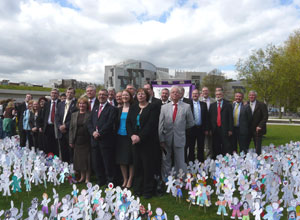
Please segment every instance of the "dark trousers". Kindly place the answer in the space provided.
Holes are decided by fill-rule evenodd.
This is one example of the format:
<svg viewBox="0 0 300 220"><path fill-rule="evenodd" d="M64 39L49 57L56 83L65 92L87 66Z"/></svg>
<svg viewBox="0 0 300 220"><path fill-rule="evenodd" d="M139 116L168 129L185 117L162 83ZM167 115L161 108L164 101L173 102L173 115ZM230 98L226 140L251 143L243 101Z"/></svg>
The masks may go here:
<svg viewBox="0 0 300 220"><path fill-rule="evenodd" d="M59 140L60 147L61 151L62 159L63 162L73 163L73 152L74 154L73 147L72 149L69 145L69 140L68 136L69 132L68 132L64 134L62 134L62 136Z"/></svg>
<svg viewBox="0 0 300 220"><path fill-rule="evenodd" d="M100 140L95 140L92 136L92 145L91 152L92 166L97 178L97 182L99 186L101 186L109 183L114 181L115 171L115 164L114 145L112 144L109 145L104 143Z"/></svg>
<svg viewBox="0 0 300 220"><path fill-rule="evenodd" d="M161 176L161 167L162 155L162 151L160 145L159 140L156 140L155 144L154 145L154 158L153 156L154 162L154 175L159 176Z"/></svg>
<svg viewBox="0 0 300 220"><path fill-rule="evenodd" d="M56 138L55 137L54 125L50 124L49 123L46 127L45 132L45 150L46 154L47 154L51 152L55 155L59 156L58 142Z"/></svg>
<svg viewBox="0 0 300 220"><path fill-rule="evenodd" d="M228 136L228 132L226 135L222 130L222 127L216 127L216 128L212 135L213 135L213 145L214 159L215 159L217 155L222 154L223 156L227 154L227 153L231 154L232 152L231 139L232 138Z"/></svg>
<svg viewBox="0 0 300 220"><path fill-rule="evenodd" d="M255 132L253 132L252 136L249 141L249 145L252 139L253 139L256 151L256 152L259 156L261 153L262 137L262 135L258 134Z"/></svg>
<svg viewBox="0 0 300 220"><path fill-rule="evenodd" d="M249 137L246 135L240 135L240 128L238 127L234 127L232 141L233 139L233 151L238 152L237 149L238 145L239 146L239 150L240 154L242 152L247 153L249 148Z"/></svg>
<svg viewBox="0 0 300 220"><path fill-rule="evenodd" d="M23 146L27 145L26 144L27 139L28 141L29 147L30 149L33 145L33 138L30 130L23 130L23 131L25 135L25 144Z"/></svg>
<svg viewBox="0 0 300 220"><path fill-rule="evenodd" d="M19 131L20 141L20 145L21 147L25 147L26 145L26 139L27 141L26 136L26 131L22 129L21 130L19 126Z"/></svg>
<svg viewBox="0 0 300 220"><path fill-rule="evenodd" d="M38 140L39 132L38 131L36 132L32 132L33 142L33 146L36 148L34 149L39 149L39 144Z"/></svg>
<svg viewBox="0 0 300 220"><path fill-rule="evenodd" d="M188 164L189 161L195 161L195 146L197 140L197 158L200 162L204 162L204 141L205 137L203 127L201 126L195 126L188 130L186 137L188 139L186 140L185 153L185 160Z"/></svg>
<svg viewBox="0 0 300 220"><path fill-rule="evenodd" d="M149 145L137 144L133 146L134 176L134 189L135 193L141 193L145 196L151 196L153 193L154 183L154 179L153 158L153 150Z"/></svg>
<svg viewBox="0 0 300 220"><path fill-rule="evenodd" d="M45 146L46 142L44 133L43 132L39 132L38 135L38 142L39 150L41 150L45 152L46 152Z"/></svg>

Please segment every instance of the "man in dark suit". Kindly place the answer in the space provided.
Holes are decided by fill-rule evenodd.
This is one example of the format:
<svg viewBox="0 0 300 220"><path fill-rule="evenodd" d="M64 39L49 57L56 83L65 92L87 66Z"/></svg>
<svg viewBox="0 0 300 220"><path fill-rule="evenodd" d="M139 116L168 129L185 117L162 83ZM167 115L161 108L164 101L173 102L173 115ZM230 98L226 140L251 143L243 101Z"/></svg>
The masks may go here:
<svg viewBox="0 0 300 220"><path fill-rule="evenodd" d="M55 122L55 115L57 110L57 106L60 101L58 98L59 94L59 93L58 89L52 89L50 94L51 98L51 100L45 104L43 115L40 121L41 124L39 125L40 131L44 133L45 137L45 149L46 153L50 153L51 152L55 155L59 156L60 153L58 148L57 135L57 128Z"/></svg>
<svg viewBox="0 0 300 220"><path fill-rule="evenodd" d="M154 87L150 84L148 83L144 85L144 87L148 92L150 96L149 101L147 102L158 105L159 107L159 109L162 103L160 99L156 98L155 99L153 88Z"/></svg>
<svg viewBox="0 0 300 220"><path fill-rule="evenodd" d="M249 98L249 102L252 113L252 121L250 133L250 142L253 137L256 152L259 156L261 153L262 136L266 134L266 124L268 120L268 112L266 104L257 100L256 101L257 93L254 91L250 91L248 96Z"/></svg>
<svg viewBox="0 0 300 220"><path fill-rule="evenodd" d="M238 93L235 93L235 101L233 104L233 118L234 124L233 137L233 151L237 152L237 146L239 146L240 152L242 152L247 153L249 148L249 133L252 119L252 115L250 107L248 104L244 104L243 101L244 94L240 92L236 92Z"/></svg>
<svg viewBox="0 0 300 220"><path fill-rule="evenodd" d="M114 88L108 88L108 101L112 106L117 107L118 105L116 98L116 92Z"/></svg>
<svg viewBox="0 0 300 220"><path fill-rule="evenodd" d="M192 93L193 104L193 108L191 109L194 117L195 125L187 131L187 143L185 149L185 154L186 162L195 160L195 145L197 139L197 158L200 162L204 162L204 141L205 135L208 135L209 126L208 125L208 114L207 107L206 103L202 102L199 101L199 98L200 94L198 89L194 89Z"/></svg>
<svg viewBox="0 0 300 220"><path fill-rule="evenodd" d="M169 94L169 89L165 88L164 87L161 91L161 99L162 105L166 104L170 102L169 98L170 92Z"/></svg>
<svg viewBox="0 0 300 220"><path fill-rule="evenodd" d="M232 153L232 149L231 138L233 130L233 123L232 104L228 101L224 99L223 98L223 92L221 91L216 91L215 94L217 102L211 104L209 112L210 118L210 127L212 131L213 142L212 147L213 145L214 158L216 158L216 156L220 154L224 155L227 153Z"/></svg>
<svg viewBox="0 0 300 220"><path fill-rule="evenodd" d="M102 186L114 180L115 169L114 140L114 128L115 122L118 113L116 108L112 106L107 102L108 96L108 91L105 89L101 89L98 94L99 104L93 108L90 118L88 122L88 130L92 137L91 149L92 161L93 168L95 173L97 177L98 185Z"/></svg>
<svg viewBox="0 0 300 220"><path fill-rule="evenodd" d="M58 136L61 152L62 157L62 161L67 162L69 163L73 161L73 150L70 148L69 143L69 129L71 118L71 116L73 112L77 111L75 95L75 89L70 87L69 87L66 92L66 99L65 101L61 101L58 105L56 113L55 118L56 125L58 129Z"/></svg>
<svg viewBox="0 0 300 220"><path fill-rule="evenodd" d="M207 105L207 109L209 112L210 106L216 100L209 96L210 92L208 88L209 87L203 87L201 93L200 101L202 101L206 103ZM213 156L212 141L212 135L210 131L209 133L206 137L205 135L205 144L206 158L211 157Z"/></svg>
<svg viewBox="0 0 300 220"><path fill-rule="evenodd" d="M27 141L26 137L26 133L23 129L23 115L25 110L27 110L28 102L32 99L32 95L30 94L26 94L25 101L18 106L17 108L18 126L19 133L20 137L20 145L21 147L25 147L26 145L26 141Z"/></svg>
<svg viewBox="0 0 300 220"><path fill-rule="evenodd" d="M158 134L158 130L159 118L162 102L160 99L154 97L154 95L153 86L150 84L148 83L144 85L144 89L146 89L150 95L149 100L148 102L153 104L154 107L153 108L155 111L155 125L154 123L155 128L154 137L153 137L155 141L154 155L154 167L155 165L154 172L155 176L156 174L156 179L157 181L155 186L157 186L156 188L156 194L161 195L163 194L162 187L159 185L157 185L161 176L161 167L162 153L159 140ZM158 191L157 189L158 187L159 189Z"/></svg>
<svg viewBox="0 0 300 220"><path fill-rule="evenodd" d="M86 88L86 94L88 98L88 100L90 104L89 110L92 111L92 109L95 107L93 106L97 106L99 105L99 101L96 97L96 87L93 85L88 85Z"/></svg>
<svg viewBox="0 0 300 220"><path fill-rule="evenodd" d="M193 104L193 103L191 99L184 97L185 93L185 91L184 87L180 86L179 85L180 93L180 97L181 95L180 100L180 101L184 101L182 102L189 104L192 110Z"/></svg>

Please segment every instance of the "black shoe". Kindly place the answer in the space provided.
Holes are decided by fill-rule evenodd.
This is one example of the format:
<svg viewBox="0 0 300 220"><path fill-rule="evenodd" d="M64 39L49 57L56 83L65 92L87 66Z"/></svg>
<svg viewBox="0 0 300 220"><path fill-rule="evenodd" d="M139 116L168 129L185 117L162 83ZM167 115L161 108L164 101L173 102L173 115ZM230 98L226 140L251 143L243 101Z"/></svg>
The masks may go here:
<svg viewBox="0 0 300 220"><path fill-rule="evenodd" d="M138 197L141 197L142 193L141 195L141 192L135 192L134 195Z"/></svg>
<svg viewBox="0 0 300 220"><path fill-rule="evenodd" d="M107 186L106 182L97 182L97 183L99 186L100 187Z"/></svg>
<svg viewBox="0 0 300 220"><path fill-rule="evenodd" d="M161 189L159 190L157 190L155 194L157 197L162 197L164 195L164 191Z"/></svg>
<svg viewBox="0 0 300 220"><path fill-rule="evenodd" d="M151 199L152 197L152 195L147 195L147 194L143 196L145 200L146 199Z"/></svg>

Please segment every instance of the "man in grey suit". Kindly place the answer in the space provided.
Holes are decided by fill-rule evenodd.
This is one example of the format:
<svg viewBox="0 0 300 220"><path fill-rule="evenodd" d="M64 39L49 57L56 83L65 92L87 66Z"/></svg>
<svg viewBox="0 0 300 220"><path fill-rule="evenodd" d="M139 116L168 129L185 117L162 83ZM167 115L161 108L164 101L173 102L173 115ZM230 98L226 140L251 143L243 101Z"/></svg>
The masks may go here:
<svg viewBox="0 0 300 220"><path fill-rule="evenodd" d="M237 152L237 146L239 145L240 152L242 152L247 153L249 148L249 136L252 118L251 108L250 108L249 104L244 104L243 101L244 94L242 92L239 92L235 93L235 101L233 104L233 119L234 123L233 134L233 151Z"/></svg>
<svg viewBox="0 0 300 220"><path fill-rule="evenodd" d="M194 125L194 121L193 116L190 105L183 102L179 101L181 95L179 86L173 86L171 89L171 96L172 102L166 104L161 107L161 111L159 119L159 138L161 147L163 148L164 154L162 161L162 177L166 178L171 170L172 163L171 159L172 151L174 154L174 158L175 170L178 172L179 169L183 169L184 173L186 171L186 167L184 155L184 148L186 144L186 129L190 128Z"/></svg>

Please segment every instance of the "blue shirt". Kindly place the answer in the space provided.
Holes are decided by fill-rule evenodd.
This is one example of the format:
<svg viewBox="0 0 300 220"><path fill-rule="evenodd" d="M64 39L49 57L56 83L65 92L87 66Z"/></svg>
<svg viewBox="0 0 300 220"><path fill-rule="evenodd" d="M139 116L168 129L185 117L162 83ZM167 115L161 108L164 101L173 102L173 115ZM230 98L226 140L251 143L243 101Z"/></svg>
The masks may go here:
<svg viewBox="0 0 300 220"><path fill-rule="evenodd" d="M201 109L200 102L193 101L194 115L194 120L196 125L199 126L202 124L201 113Z"/></svg>
<svg viewBox="0 0 300 220"><path fill-rule="evenodd" d="M223 103L223 99L221 100L222 101L217 101L217 108L219 104L219 102L220 102L220 108L222 108Z"/></svg>
<svg viewBox="0 0 300 220"><path fill-rule="evenodd" d="M30 110L28 109L24 111L23 116L23 129L26 130L31 130L29 124Z"/></svg>
<svg viewBox="0 0 300 220"><path fill-rule="evenodd" d="M140 114L138 114L137 117L136 122L137 122L136 126L137 126L139 130L140 126Z"/></svg>
<svg viewBox="0 0 300 220"><path fill-rule="evenodd" d="M118 132L119 135L126 136L127 134L126 125L126 121L128 113L129 112L122 112L120 119L120 126Z"/></svg>

